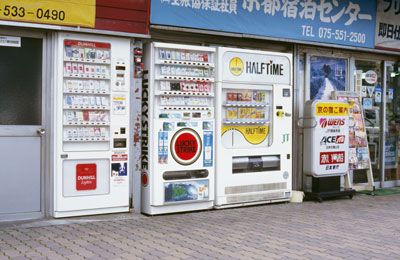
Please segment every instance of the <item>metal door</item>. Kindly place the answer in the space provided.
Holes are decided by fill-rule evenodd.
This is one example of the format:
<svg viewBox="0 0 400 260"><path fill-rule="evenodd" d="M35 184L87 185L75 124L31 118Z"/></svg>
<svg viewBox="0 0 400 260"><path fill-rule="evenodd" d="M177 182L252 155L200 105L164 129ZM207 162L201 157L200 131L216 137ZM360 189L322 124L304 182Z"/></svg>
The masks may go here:
<svg viewBox="0 0 400 260"><path fill-rule="evenodd" d="M41 164L42 144L41 138L45 133L42 122L43 98L42 88L43 56L43 39L31 37L10 37L3 34L0 38L0 162L0 219L20 214L41 214L42 210L41 184L43 176Z"/></svg>

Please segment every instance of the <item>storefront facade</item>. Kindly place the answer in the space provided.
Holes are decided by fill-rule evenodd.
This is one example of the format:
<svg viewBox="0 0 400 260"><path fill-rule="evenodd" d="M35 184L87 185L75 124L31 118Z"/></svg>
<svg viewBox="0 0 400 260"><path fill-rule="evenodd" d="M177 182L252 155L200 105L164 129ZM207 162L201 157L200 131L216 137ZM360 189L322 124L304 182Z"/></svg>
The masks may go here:
<svg viewBox="0 0 400 260"><path fill-rule="evenodd" d="M64 194L56 184L66 173L56 162L61 156L57 151L57 144L62 138L59 129L67 122L58 114L63 104L56 101L61 97L66 97L64 86L66 81L60 72L59 62L67 64L64 52L59 52L63 35L69 39L76 39L82 42L105 41L127 41L126 53L118 54L127 57L128 66L133 59L130 45L135 43L135 40L148 37L149 1L133 1L127 5L126 1L96 1L83 1L79 3L61 4L57 1L51 1L50 5L45 5L40 1L21 1L17 3L4 3L0 17L0 31L1 73L3 81L0 88L1 95L0 130L0 149L2 169L0 175L3 180L0 185L0 220L14 220L55 216L57 196L57 192ZM85 78L83 71L77 78L77 82L96 82ZM133 75L130 70L126 75L127 84ZM89 60L82 59L82 64L91 64ZM100 63L97 55L93 63ZM114 61L110 61L110 66L114 66ZM104 55L107 51L100 51Z"/></svg>
<svg viewBox="0 0 400 260"><path fill-rule="evenodd" d="M339 4L335 1L313 1L313 3L287 3L283 1L266 2L245 0L243 1L229 1L225 4L209 6L201 2L189 4L165 1L152 1L151 26L152 39L169 42L182 42L208 46L230 46L263 50L276 50L283 46L287 46L285 51L293 54L294 89L293 120L293 189L303 190L305 186L303 172L303 155L307 150L303 144L303 128L304 108L306 101L316 98L331 99L331 91L344 91L356 93L363 108L365 126L361 126L366 135L361 138L358 144L364 147L353 148L351 176L354 187L361 190L398 185L399 149L398 95L400 86L398 80L399 75L398 64L400 55L399 26L395 21L399 20L395 5L389 1L343 1ZM336 75L335 82L328 85L319 82L315 69L322 64L330 65L328 74Z"/></svg>

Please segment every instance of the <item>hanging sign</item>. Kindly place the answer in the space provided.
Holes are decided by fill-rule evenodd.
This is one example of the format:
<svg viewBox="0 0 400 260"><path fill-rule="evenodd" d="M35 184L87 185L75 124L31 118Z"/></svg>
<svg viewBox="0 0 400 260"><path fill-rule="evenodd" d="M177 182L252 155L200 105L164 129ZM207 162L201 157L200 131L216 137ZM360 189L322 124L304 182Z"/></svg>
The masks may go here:
<svg viewBox="0 0 400 260"><path fill-rule="evenodd" d="M61 0L4 0L0 2L0 20L6 20L37 23L52 24L70 26L79 26L92 28L95 26L96 0L73 0L69 1Z"/></svg>
<svg viewBox="0 0 400 260"><path fill-rule="evenodd" d="M306 41L320 42L363 47L374 48L376 1L351 0L301 0L268 0L191 0L152 0L151 5L151 24L166 25L238 33L249 35L255 35L268 36Z"/></svg>
<svg viewBox="0 0 400 260"><path fill-rule="evenodd" d="M378 77L376 72L372 70L370 70L365 73L365 81L369 84L375 84L377 81Z"/></svg>

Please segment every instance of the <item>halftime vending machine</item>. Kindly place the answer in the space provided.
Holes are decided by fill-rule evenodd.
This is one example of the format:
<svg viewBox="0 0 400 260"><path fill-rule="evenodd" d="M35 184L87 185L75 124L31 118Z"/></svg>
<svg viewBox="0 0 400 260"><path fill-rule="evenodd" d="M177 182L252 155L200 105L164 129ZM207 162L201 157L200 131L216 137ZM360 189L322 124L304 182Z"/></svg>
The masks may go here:
<svg viewBox="0 0 400 260"><path fill-rule="evenodd" d="M130 40L117 38L77 34L59 33L57 37L57 43L56 54L59 58L55 66L56 72L53 109L55 118L54 133L55 150L54 157L54 200L53 213L54 217L61 217L129 211L128 141L129 125L129 106Z"/></svg>
<svg viewBox="0 0 400 260"><path fill-rule="evenodd" d="M161 43L152 43L147 46L146 55L146 64L149 75L145 72L142 89L142 212L150 215L212 208L214 197L214 69L215 48Z"/></svg>
<svg viewBox="0 0 400 260"><path fill-rule="evenodd" d="M218 208L279 201L287 201L291 198L292 178L292 105L293 99L292 76L292 55L288 54L228 48L218 48L218 79L216 94L216 187L216 197L215 206Z"/></svg>

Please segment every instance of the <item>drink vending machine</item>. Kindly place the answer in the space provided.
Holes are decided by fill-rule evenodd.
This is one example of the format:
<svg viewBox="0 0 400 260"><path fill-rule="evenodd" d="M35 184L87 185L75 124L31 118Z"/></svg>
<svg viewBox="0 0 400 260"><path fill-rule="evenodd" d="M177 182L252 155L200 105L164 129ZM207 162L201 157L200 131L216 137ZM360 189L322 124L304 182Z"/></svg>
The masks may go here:
<svg viewBox="0 0 400 260"><path fill-rule="evenodd" d="M142 212L150 215L212 208L214 197L214 69L215 49L206 47L159 43L152 43L147 46L145 63L150 74L144 76L142 92Z"/></svg>
<svg viewBox="0 0 400 260"><path fill-rule="evenodd" d="M87 35L60 33L57 37L58 43L56 53L60 57L56 65L55 94L54 98L55 128L54 140L56 144L55 152L54 179L54 217L61 217L129 211L128 141L129 125L129 103L130 41L125 39Z"/></svg>
<svg viewBox="0 0 400 260"><path fill-rule="evenodd" d="M228 48L218 48L218 75L216 107L216 146L217 150L216 179L216 196L215 207L221 207L236 206L277 201L287 201L291 198L292 176L292 89L292 55L288 54Z"/></svg>

